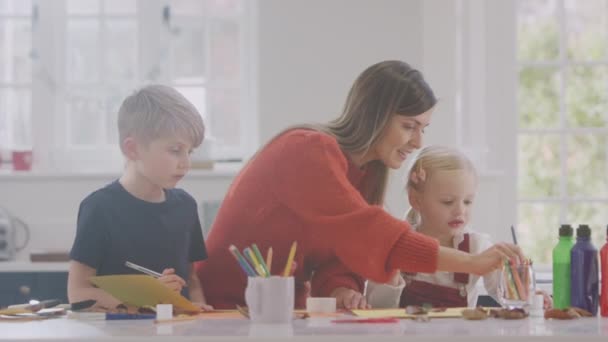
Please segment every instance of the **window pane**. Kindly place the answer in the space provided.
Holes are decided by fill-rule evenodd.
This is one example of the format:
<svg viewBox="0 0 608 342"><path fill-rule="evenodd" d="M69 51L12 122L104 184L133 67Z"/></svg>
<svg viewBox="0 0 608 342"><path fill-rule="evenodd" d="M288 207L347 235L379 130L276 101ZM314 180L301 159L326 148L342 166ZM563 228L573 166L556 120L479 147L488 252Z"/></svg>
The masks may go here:
<svg viewBox="0 0 608 342"><path fill-rule="evenodd" d="M557 68L538 68L530 67L521 69L519 76L518 100L519 114L519 128L547 128L559 126L559 104L560 74Z"/></svg>
<svg viewBox="0 0 608 342"><path fill-rule="evenodd" d="M559 55L559 32L556 11L557 1L549 0L528 0L524 1L519 1L518 16L518 59L522 61L531 61L556 60Z"/></svg>
<svg viewBox="0 0 608 342"><path fill-rule="evenodd" d="M96 14L100 12L100 0L67 0L67 13L73 15L81 15L86 14L90 15L92 14Z"/></svg>
<svg viewBox="0 0 608 342"><path fill-rule="evenodd" d="M567 164L568 172L567 176L568 194L569 197L608 197L608 173L607 148L608 140L606 134L589 134L576 135L568 137L568 155ZM606 217L606 223L608 223L608 217Z"/></svg>
<svg viewBox="0 0 608 342"><path fill-rule="evenodd" d="M31 124L31 93L29 89L20 89L0 88L0 145L20 148L21 147L32 147Z"/></svg>
<svg viewBox="0 0 608 342"><path fill-rule="evenodd" d="M106 96L104 108L105 114L105 128L106 126L105 138L107 144L118 144L119 142L117 124L117 116L120 106L125 98L132 93L132 89L128 89L124 88L124 85L109 86L109 94Z"/></svg>
<svg viewBox="0 0 608 342"><path fill-rule="evenodd" d="M204 12L204 0L171 0L169 3L171 7L171 11L172 15L198 16L202 16Z"/></svg>
<svg viewBox="0 0 608 342"><path fill-rule="evenodd" d="M207 4L208 10L211 13L215 16L231 16L238 15L242 13L244 8L243 0L207 0Z"/></svg>
<svg viewBox="0 0 608 342"><path fill-rule="evenodd" d="M31 0L0 0L0 14L13 15L31 15L32 7Z"/></svg>
<svg viewBox="0 0 608 342"><path fill-rule="evenodd" d="M520 134L519 138L518 157L518 193L521 198L533 198L554 197L560 195L559 187L560 175L560 156L559 152L560 142L560 136L556 134Z"/></svg>
<svg viewBox="0 0 608 342"><path fill-rule="evenodd" d="M579 202L568 205L567 216L568 223L572 224L573 228L577 228L579 224L588 224L592 231L592 237L594 245L599 249L606 243L606 229L608 214L608 203Z"/></svg>
<svg viewBox="0 0 608 342"><path fill-rule="evenodd" d="M567 121L569 125L577 127L600 127L605 126L608 100L607 86L608 84L608 74L606 66L576 66L568 69L567 73L566 92L566 109Z"/></svg>
<svg viewBox="0 0 608 342"><path fill-rule="evenodd" d="M32 47L31 39L32 35L31 24L29 20L19 19L1 19L0 24L0 82L11 82L30 83L32 75L31 73L32 65L30 55Z"/></svg>
<svg viewBox="0 0 608 342"><path fill-rule="evenodd" d="M134 20L106 20L105 25L106 30L104 37L105 62L105 67L103 75L104 79L113 82L124 82L131 83L136 80L137 58L137 50L138 46L137 35L137 27Z"/></svg>
<svg viewBox="0 0 608 342"><path fill-rule="evenodd" d="M215 81L236 82L239 80L240 64L239 32L239 27L237 23L226 21L215 21L212 26L210 58L211 56L211 67L212 79Z"/></svg>
<svg viewBox="0 0 608 342"><path fill-rule="evenodd" d="M105 13L110 14L118 14L123 15L127 14L132 15L136 14L137 4L136 0L104 0L104 9Z"/></svg>
<svg viewBox="0 0 608 342"><path fill-rule="evenodd" d="M552 258L551 254L554 246L558 240L558 231L560 223L560 204L555 204L521 203L518 208L519 215L517 229L519 239L519 243L525 254L530 256L535 264L541 264L550 265Z"/></svg>
<svg viewBox="0 0 608 342"><path fill-rule="evenodd" d="M68 110L69 144L73 146L94 145L100 142L100 134L103 130L103 124L104 110L102 101L97 94L103 93L98 89L91 89L87 90L74 89L69 93L67 106Z"/></svg>
<svg viewBox="0 0 608 342"><path fill-rule="evenodd" d="M241 100L239 91L231 89L209 89L210 113L210 126L213 130L213 136L218 144L225 147L238 147L241 143L241 135L242 135L240 114Z"/></svg>
<svg viewBox="0 0 608 342"><path fill-rule="evenodd" d="M98 20L77 20L73 19L68 22L67 41L67 79L71 82L93 82L99 80L99 67L100 69L99 58L100 54L99 47L99 34L100 26Z"/></svg>
<svg viewBox="0 0 608 342"><path fill-rule="evenodd" d="M189 19L181 18L178 29L173 33L171 45L171 64L173 79L175 83L197 83L202 84L205 80L205 33L202 19Z"/></svg>
<svg viewBox="0 0 608 342"><path fill-rule="evenodd" d="M608 11L608 3L604 0L566 0L565 4L566 14L565 22L567 26L566 28L568 45L567 50L569 58L576 60L597 60L606 58L606 46L608 41L607 32L607 22L606 18Z"/></svg>
<svg viewBox="0 0 608 342"><path fill-rule="evenodd" d="M210 132L211 128L209 122L206 108L207 94L207 90L203 87L197 86L199 87L186 86L180 85L176 85L175 88L195 106L203 118L206 128L206 135Z"/></svg>

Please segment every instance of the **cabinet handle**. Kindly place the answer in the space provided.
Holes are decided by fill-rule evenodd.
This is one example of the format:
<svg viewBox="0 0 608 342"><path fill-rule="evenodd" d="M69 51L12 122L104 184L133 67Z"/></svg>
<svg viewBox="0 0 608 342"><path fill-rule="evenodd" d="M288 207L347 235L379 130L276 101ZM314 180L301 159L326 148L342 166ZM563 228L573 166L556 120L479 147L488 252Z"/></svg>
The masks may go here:
<svg viewBox="0 0 608 342"><path fill-rule="evenodd" d="M23 295L29 295L31 292L31 288L29 286L23 285L19 287L19 292Z"/></svg>

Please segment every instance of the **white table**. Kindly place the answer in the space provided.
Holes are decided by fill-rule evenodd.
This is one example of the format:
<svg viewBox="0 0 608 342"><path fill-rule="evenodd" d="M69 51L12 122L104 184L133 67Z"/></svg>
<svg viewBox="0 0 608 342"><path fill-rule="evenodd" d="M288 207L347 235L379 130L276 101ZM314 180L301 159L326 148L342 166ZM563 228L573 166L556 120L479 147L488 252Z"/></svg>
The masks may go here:
<svg viewBox="0 0 608 342"><path fill-rule="evenodd" d="M246 320L202 320L155 324L150 320L112 321L81 321L64 318L50 320L18 323L0 322L0 341L12 340L31 341L146 341L194 341L198 342L215 341L239 341L258 342L272 340L307 341L368 341L379 342L415 340L434 341L464 341L468 342L483 341L503 341L516 342L533 340L554 342L559 341L606 341L608 337L608 318L590 318L567 321L547 321L541 318L531 318L523 320L508 320L490 319L483 321L467 321L460 319L435 319L426 323L407 320L402 320L397 323L379 324L339 324L331 323L329 318L313 318L305 320L297 320L288 325L255 325Z"/></svg>

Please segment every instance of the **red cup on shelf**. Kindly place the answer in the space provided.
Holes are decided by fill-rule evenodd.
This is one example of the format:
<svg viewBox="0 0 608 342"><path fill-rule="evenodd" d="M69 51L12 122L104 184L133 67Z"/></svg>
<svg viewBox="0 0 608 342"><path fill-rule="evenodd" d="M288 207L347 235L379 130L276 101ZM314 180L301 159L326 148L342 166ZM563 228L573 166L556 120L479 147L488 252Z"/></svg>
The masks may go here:
<svg viewBox="0 0 608 342"><path fill-rule="evenodd" d="M17 171L27 171L31 170L33 157L32 154L32 150L17 150L12 152L12 157L13 169Z"/></svg>

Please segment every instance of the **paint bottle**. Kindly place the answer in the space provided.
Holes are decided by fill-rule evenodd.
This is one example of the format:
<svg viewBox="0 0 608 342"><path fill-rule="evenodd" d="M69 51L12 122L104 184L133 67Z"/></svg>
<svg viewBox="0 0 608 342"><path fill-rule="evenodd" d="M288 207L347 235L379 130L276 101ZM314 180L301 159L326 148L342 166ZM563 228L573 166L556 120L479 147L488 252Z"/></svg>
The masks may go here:
<svg viewBox="0 0 608 342"><path fill-rule="evenodd" d="M601 273L601 295L600 312L602 317L608 317L608 225L607 227L607 241L601 249L600 251Z"/></svg>
<svg viewBox="0 0 608 342"><path fill-rule="evenodd" d="M598 253L591 241L591 231L588 225L582 224L577 229L577 239L571 251L571 306L580 308L588 311L594 315L597 315L599 300L599 284Z"/></svg>
<svg viewBox="0 0 608 342"><path fill-rule="evenodd" d="M563 224L559 229L559 240L552 253L553 273L553 306L558 309L563 309L570 306L571 276L570 272L571 268L571 250L574 244L573 239L573 228L568 224Z"/></svg>

